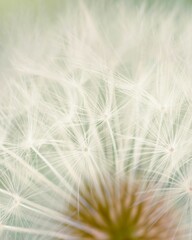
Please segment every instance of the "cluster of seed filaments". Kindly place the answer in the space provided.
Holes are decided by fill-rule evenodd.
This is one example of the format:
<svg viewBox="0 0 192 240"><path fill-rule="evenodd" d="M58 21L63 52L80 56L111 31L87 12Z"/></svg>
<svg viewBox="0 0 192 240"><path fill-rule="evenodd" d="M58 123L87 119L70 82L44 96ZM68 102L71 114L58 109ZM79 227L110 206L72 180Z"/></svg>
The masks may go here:
<svg viewBox="0 0 192 240"><path fill-rule="evenodd" d="M127 181L121 181L116 185L113 180L101 182L96 185L86 185L82 191L80 191L80 197L76 205L70 205L69 210L72 219L85 227L79 228L72 227L71 230L73 237L79 237L79 239L102 240L161 240L178 239L175 235L175 229L174 218L171 211L165 211L164 202L162 198L157 201L153 195L153 194L145 192L141 194L139 190L138 185L136 186L128 184Z"/></svg>

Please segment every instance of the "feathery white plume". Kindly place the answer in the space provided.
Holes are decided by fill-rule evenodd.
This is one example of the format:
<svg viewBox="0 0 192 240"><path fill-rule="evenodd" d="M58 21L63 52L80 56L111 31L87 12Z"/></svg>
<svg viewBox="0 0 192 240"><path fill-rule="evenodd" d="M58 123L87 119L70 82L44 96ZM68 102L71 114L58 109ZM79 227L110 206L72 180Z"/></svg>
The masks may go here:
<svg viewBox="0 0 192 240"><path fill-rule="evenodd" d="M6 6L0 22L0 84L1 90L0 109L0 235L2 240L89 239L111 240L109 228L103 227L110 222L104 220L98 206L106 200L107 205L116 200L117 208L122 204L121 198L127 202L129 208L134 207L127 213L133 228L127 230L119 235L115 232L115 240L135 239L191 239L192 209L191 211L192 193L191 164L192 156L192 72L191 63L192 59L191 6L187 8L178 2L166 5L166 1L156 1L152 5L147 1L114 1L63 1L24 3L14 7ZM134 193L123 195L121 178L126 178L127 186L133 186ZM92 213L96 218L92 221L102 220L102 227L90 225ZM119 212L114 208L102 210L108 212L112 220ZM108 195L106 188L113 193ZM141 196L150 198L148 206L148 200ZM145 224L142 220L148 217ZM169 226L175 226L170 231Z"/></svg>

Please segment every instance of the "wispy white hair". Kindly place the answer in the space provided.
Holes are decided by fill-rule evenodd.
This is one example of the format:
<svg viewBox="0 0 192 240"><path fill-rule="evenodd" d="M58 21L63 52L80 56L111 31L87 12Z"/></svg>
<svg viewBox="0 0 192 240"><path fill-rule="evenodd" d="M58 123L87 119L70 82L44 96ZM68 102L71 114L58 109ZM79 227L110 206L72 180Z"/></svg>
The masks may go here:
<svg viewBox="0 0 192 240"><path fill-rule="evenodd" d="M0 106L0 234L2 240L24 240L63 239L72 240L73 238L67 226L84 227L79 223L74 221L64 214L69 202L78 197L79 188L83 180L96 182L98 175L112 174L117 177L127 175L131 181L142 175L141 187L147 181L156 185L156 194L165 196L167 200L167 209L174 206L182 212L175 233L181 228L185 230L182 239L191 239L192 207L192 164L192 70L191 66L192 58L191 8L175 2L168 6L164 1L156 1L151 5L146 1L70 1L56 2L52 5L35 1L34 5L26 2L10 9L6 7L5 14L1 16L0 41L0 85L1 89Z"/></svg>

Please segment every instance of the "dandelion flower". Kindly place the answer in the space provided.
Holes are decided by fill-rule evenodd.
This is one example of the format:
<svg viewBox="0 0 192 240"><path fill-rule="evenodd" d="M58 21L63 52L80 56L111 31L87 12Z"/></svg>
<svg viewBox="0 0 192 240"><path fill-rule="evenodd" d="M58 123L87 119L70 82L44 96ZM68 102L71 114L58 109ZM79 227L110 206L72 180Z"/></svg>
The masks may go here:
<svg viewBox="0 0 192 240"><path fill-rule="evenodd" d="M192 197L191 162L192 156L192 94L191 71L192 51L191 16L192 7L189 1L126 1L122 0L96 1L75 1L71 0L61 1L18 1L14 3L2 1L0 5L0 85L1 89L0 104L0 238L4 240L89 240L191 240L192 213L191 209Z"/></svg>

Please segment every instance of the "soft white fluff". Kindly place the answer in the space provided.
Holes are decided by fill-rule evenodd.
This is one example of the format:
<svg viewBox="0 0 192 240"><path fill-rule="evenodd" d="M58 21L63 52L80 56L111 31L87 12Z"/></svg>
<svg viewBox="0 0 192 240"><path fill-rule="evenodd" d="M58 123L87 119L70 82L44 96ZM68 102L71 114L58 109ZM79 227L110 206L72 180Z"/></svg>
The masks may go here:
<svg viewBox="0 0 192 240"><path fill-rule="evenodd" d="M69 1L57 2L58 6L50 14L40 1L34 9L30 5L16 6L2 19L0 33L1 38L0 75L1 92L0 101L0 231L2 240L14 240L73 239L66 225L82 227L80 223L74 222L64 214L69 202L78 196L81 179L96 182L98 174L108 174L113 173L117 176L128 175L133 182L138 174L143 176L142 186L145 181L156 184L157 195L164 195L167 200L167 209L175 206L182 214L175 233L180 229L186 229L182 239L191 239L192 209L192 69L192 34L191 30L192 20L191 10L175 3L170 7L160 0L151 6L142 1L137 4L133 1Z"/></svg>

